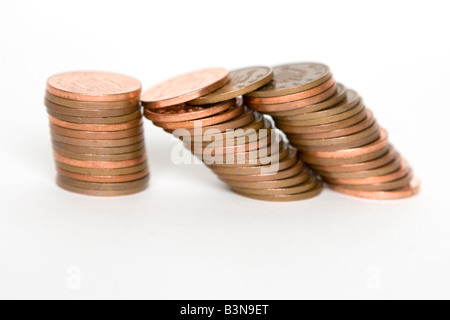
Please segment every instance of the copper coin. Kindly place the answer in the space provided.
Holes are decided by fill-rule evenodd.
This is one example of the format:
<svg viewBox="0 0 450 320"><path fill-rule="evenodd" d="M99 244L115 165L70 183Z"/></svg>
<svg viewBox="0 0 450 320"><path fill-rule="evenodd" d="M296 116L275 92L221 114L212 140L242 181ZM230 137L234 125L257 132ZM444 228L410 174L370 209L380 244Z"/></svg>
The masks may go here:
<svg viewBox="0 0 450 320"><path fill-rule="evenodd" d="M296 138L309 140L316 139L329 139L343 137L357 133L367 129L376 123L376 121L373 116L373 114L370 110L366 109L367 116L364 120L352 126L346 128L325 132L314 133L306 134L297 134L299 135L291 134L289 135L291 139Z"/></svg>
<svg viewBox="0 0 450 320"><path fill-rule="evenodd" d="M141 100L145 108L156 108L167 107L182 104L208 94L220 88L230 81L230 76L228 70L221 68L214 69L208 69L191 73L177 77L162 83L146 91L142 96Z"/></svg>
<svg viewBox="0 0 450 320"><path fill-rule="evenodd" d="M61 162L55 161L57 166L57 167L69 172L87 175L100 176L118 176L138 173L146 169L148 166L147 161L132 167L116 169L104 169L86 168L69 165Z"/></svg>
<svg viewBox="0 0 450 320"><path fill-rule="evenodd" d="M107 110L122 109L126 108L133 107L137 109L140 107L140 100L138 96L135 98L127 100L111 102L99 102L79 101L66 99L55 96L48 92L45 93L45 99L53 103L64 107L77 109L90 110Z"/></svg>
<svg viewBox="0 0 450 320"><path fill-rule="evenodd" d="M189 121L196 120L213 116L221 113L233 107L236 103L234 99L213 105L199 106L192 106L184 104L170 107L153 109L145 109L144 112L145 117L150 120L156 122L174 122Z"/></svg>
<svg viewBox="0 0 450 320"><path fill-rule="evenodd" d="M263 113L275 112L286 111L298 110L298 109L320 103L330 98L336 94L337 90L337 86L336 84L326 91L315 96L308 98L292 102L275 104L258 104L250 103L246 97L244 100L250 108Z"/></svg>
<svg viewBox="0 0 450 320"><path fill-rule="evenodd" d="M47 91L53 95L66 99L72 100L94 102L92 101L107 102L127 100L135 98L139 96L141 91L141 85L139 81L127 76L109 73L99 72L74 72L56 75L49 78L47 84Z"/></svg>
<svg viewBox="0 0 450 320"><path fill-rule="evenodd" d="M259 173L255 175L233 175L217 174L221 180L226 182L231 181L254 182L259 182L279 180L286 179L296 176L302 173L304 168L304 164L298 160L296 164L290 168L271 174L263 174Z"/></svg>
<svg viewBox="0 0 450 320"><path fill-rule="evenodd" d="M129 182L139 180L149 175L149 169L147 168L140 172L132 174L127 175L105 176L96 176L79 174L66 171L60 168L57 168L58 174L64 177L75 180L88 182L103 183L112 183Z"/></svg>
<svg viewBox="0 0 450 320"><path fill-rule="evenodd" d="M235 136L230 136L226 134L224 135L223 140L218 139L213 141L204 141L201 145L203 147L230 147L234 146L245 145L254 142L259 141L267 137L271 137L272 133L272 129L262 129L250 134L243 136L232 138L230 138ZM190 145L198 147L200 146L200 144L195 142L185 142L188 146Z"/></svg>
<svg viewBox="0 0 450 320"><path fill-rule="evenodd" d="M51 116L49 116L50 123L62 127L75 130L86 131L106 132L115 131L121 131L131 129L142 125L143 123L141 118L120 124L104 125L83 124L75 123L68 122L57 119Z"/></svg>
<svg viewBox="0 0 450 320"><path fill-rule="evenodd" d="M228 175L244 175L244 176L261 174L263 172L272 173L276 173L270 170L276 170L278 171L285 170L294 166L298 161L297 152L294 148L289 148L289 153L287 157L283 159L278 159L276 168L272 165L264 165L248 166L242 167L238 165L225 167L223 166L208 166L212 171L217 174Z"/></svg>
<svg viewBox="0 0 450 320"><path fill-rule="evenodd" d="M284 188L274 189L253 189L241 188L233 187L232 190L240 194L249 194L265 196L275 196L290 195L303 193L308 191L314 189L317 183L317 179L311 177L309 180L303 183L296 186Z"/></svg>
<svg viewBox="0 0 450 320"><path fill-rule="evenodd" d="M381 157L371 161L359 163L351 164L347 164L335 166L316 166L312 165L311 168L316 171L322 172L339 173L355 173L375 169L381 167L390 163L396 158L398 154L392 146L389 146L389 151L381 156Z"/></svg>
<svg viewBox="0 0 450 320"><path fill-rule="evenodd" d="M57 181L58 186L67 191L82 195L101 197L110 197L127 196L139 193L144 191L148 188L148 184L143 184L139 187L134 189L116 190L110 190L106 191L102 190L94 190L78 188L70 185L66 184L58 179Z"/></svg>
<svg viewBox="0 0 450 320"><path fill-rule="evenodd" d="M65 185L71 186L76 188L92 190L105 191L136 189L148 185L149 180L149 176L131 182L111 183L103 183L87 182L76 180L61 176L58 176L58 180Z"/></svg>
<svg viewBox="0 0 450 320"><path fill-rule="evenodd" d="M420 182L417 178L413 178L409 185L405 187L396 190L386 191L371 191L353 190L345 188L341 186L330 186L335 190L341 193L351 196L363 198L373 200L391 200L402 199L414 196L420 192Z"/></svg>
<svg viewBox="0 0 450 320"><path fill-rule="evenodd" d="M337 85L336 93L332 96L326 100L322 102L306 106L299 108L286 111L279 111L265 112L275 118L288 120L291 117L299 115L303 115L309 113L311 113L327 109L339 104L345 100L347 96L347 89L341 84Z"/></svg>
<svg viewBox="0 0 450 320"><path fill-rule="evenodd" d="M297 64L292 64L274 67L273 72L273 79L269 84L256 91L250 93L246 96L254 98L275 97L297 93L316 87L324 82L331 77L331 73L328 67L324 65L315 63L299 63Z"/></svg>
<svg viewBox="0 0 450 320"><path fill-rule="evenodd" d="M133 137L123 139L109 140L92 140L78 139L66 137L57 134L52 132L51 135L53 140L62 143L82 147L102 148L119 147L123 147L140 143L144 139L142 135L138 135Z"/></svg>
<svg viewBox="0 0 450 320"><path fill-rule="evenodd" d="M390 191L400 189L406 187L410 184L413 179L413 174L410 169L407 174L398 180L386 182L385 183L369 184L348 185L340 184L343 188L350 190L371 191Z"/></svg>
<svg viewBox="0 0 450 320"><path fill-rule="evenodd" d="M216 103L236 98L256 90L268 84L273 79L273 71L271 67L253 67L237 70L230 72L230 76L231 80L221 88L205 96L189 102L192 105L202 105Z"/></svg>
<svg viewBox="0 0 450 320"><path fill-rule="evenodd" d="M138 143L122 147L108 147L104 148L90 147L86 147L74 145L67 144L52 140L53 146L67 151L80 154L103 155L118 155L130 153L135 152L142 149L145 149L145 144L143 140Z"/></svg>
<svg viewBox="0 0 450 320"><path fill-rule="evenodd" d="M95 154L82 154L73 152L59 147L54 144L53 150L59 154L65 157L78 160L91 161L122 161L127 160L134 159L141 156L146 153L144 148L134 152L128 153L111 155Z"/></svg>
<svg viewBox="0 0 450 320"><path fill-rule="evenodd" d="M76 117L59 114L52 111L48 110L49 115L60 120L68 122L83 124L93 124L97 125L116 124L120 124L132 121L137 119L141 119L142 115L140 111L135 112L128 115L116 117L92 118Z"/></svg>
<svg viewBox="0 0 450 320"><path fill-rule="evenodd" d="M234 106L223 112L219 114L206 118L191 121L177 122L165 122L157 123L159 122L154 122L155 125L161 127L165 129L173 130L182 129L193 129L196 127L206 127L216 125L236 118L243 114L245 110L245 107L242 100L238 100Z"/></svg>
<svg viewBox="0 0 450 320"><path fill-rule="evenodd" d="M212 155L224 155L232 153L232 154L236 154L245 152L249 152L263 148L267 148L267 147L271 142L271 136L266 136L256 141L243 144L233 144L221 146L216 146L212 145L204 147L199 147L199 148L195 146L191 147L191 151L195 154ZM186 146L189 148L189 145Z"/></svg>
<svg viewBox="0 0 450 320"><path fill-rule="evenodd" d="M59 135L71 138L83 139L102 140L108 140L123 139L143 134L143 127L138 127L122 131L104 132L86 131L81 131L70 129L68 129L53 125L50 125L51 130L55 133Z"/></svg>
<svg viewBox="0 0 450 320"><path fill-rule="evenodd" d="M285 179L280 180L262 181L255 182L249 181L236 181L221 179L232 188L237 187L237 188L258 189L274 189L285 188L295 186L304 183L310 179L310 171L305 166L302 172L293 177Z"/></svg>
<svg viewBox="0 0 450 320"><path fill-rule="evenodd" d="M307 200L315 197L321 194L323 188L323 184L321 181L317 181L315 185L311 190L297 194L281 195L268 196L264 195L259 195L239 193L242 196L256 200L275 202L285 202L298 201Z"/></svg>
<svg viewBox="0 0 450 320"><path fill-rule="evenodd" d="M89 161L72 159L61 155L54 151L54 156L56 161L67 164L73 166L81 167L85 168L102 169L118 169L130 167L135 166L142 163L147 161L147 157L145 154L141 156L134 159L121 161Z"/></svg>
<svg viewBox="0 0 450 320"><path fill-rule="evenodd" d="M138 111L140 107L130 107L119 109L106 110L83 109L79 109L69 108L57 105L45 99L44 103L48 110L52 111L51 112L67 116L80 117L91 118L112 117L123 116Z"/></svg>

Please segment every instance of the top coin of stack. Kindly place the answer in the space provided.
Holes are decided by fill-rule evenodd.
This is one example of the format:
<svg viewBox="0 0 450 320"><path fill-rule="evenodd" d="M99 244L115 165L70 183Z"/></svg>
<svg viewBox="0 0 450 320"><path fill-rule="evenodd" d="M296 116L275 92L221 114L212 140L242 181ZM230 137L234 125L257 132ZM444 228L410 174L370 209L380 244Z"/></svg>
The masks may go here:
<svg viewBox="0 0 450 320"><path fill-rule="evenodd" d="M233 190L239 194L254 199L270 201L291 201L308 199L318 195L322 189L322 184L298 158L296 150L289 146L288 141L283 141L279 132L272 128L272 124L260 114L247 108L241 96L258 89L270 82L273 76L271 67L252 67L229 72L224 69L210 69L192 73L169 80L145 92L142 97L142 102L145 109L144 115L156 125L182 139L186 147L206 164L224 182Z"/></svg>
<svg viewBox="0 0 450 320"><path fill-rule="evenodd" d="M278 128L286 133L290 141L301 153L301 159L315 169L333 189L346 194L371 199L394 199L406 197L416 194L419 190L419 184L406 162L389 143L386 131L380 128L371 111L366 108L361 98L356 92L336 83L327 66L315 63L300 63L274 67L274 78L267 86L246 95L245 100L248 106L255 110L272 116Z"/></svg>
<svg viewBox="0 0 450 320"><path fill-rule="evenodd" d="M56 75L48 79L45 102L49 116L52 140L58 175L57 182L59 186L69 191L87 195L102 196L117 196L133 194L144 190L148 187L149 173L144 141L142 117L139 101L141 90L141 82L129 77L115 74L98 72L76 72Z"/></svg>

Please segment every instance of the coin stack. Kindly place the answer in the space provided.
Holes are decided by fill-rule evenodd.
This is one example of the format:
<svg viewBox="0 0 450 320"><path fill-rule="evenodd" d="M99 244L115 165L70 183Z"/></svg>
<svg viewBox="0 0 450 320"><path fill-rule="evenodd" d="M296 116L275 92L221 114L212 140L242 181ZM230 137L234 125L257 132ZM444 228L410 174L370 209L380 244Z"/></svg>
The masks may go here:
<svg viewBox="0 0 450 320"><path fill-rule="evenodd" d="M45 98L45 104L49 115L54 154L58 174L57 179L58 185L66 190L80 194L98 196L118 196L134 194L143 191L148 187L149 173L144 141L142 117L139 100L141 91L141 84L135 79L115 74L95 72L77 72L61 74L49 78Z"/></svg>
<svg viewBox="0 0 450 320"><path fill-rule="evenodd" d="M321 64L311 63L302 63L275 67L273 80L267 85L246 95L245 102L252 109L272 116L278 128L287 135L292 145L300 151L301 159L324 178L330 187L344 194L371 199L396 199L412 196L419 191L420 185L407 163L389 142L387 132L379 126L371 111L366 108L364 102L356 92L336 83L328 67Z"/></svg>
<svg viewBox="0 0 450 320"><path fill-rule="evenodd" d="M234 71L230 73L224 69L210 69L185 75L168 81L149 90L143 94L144 115L156 125L180 138L191 152L200 159L225 183L238 194L254 199L269 201L292 201L308 199L320 194L322 190L322 182L314 176L298 157L297 151L281 138L280 132L273 128L272 123L259 113L247 108L241 96L265 85L271 81L273 74L272 69L267 67L253 67Z"/></svg>

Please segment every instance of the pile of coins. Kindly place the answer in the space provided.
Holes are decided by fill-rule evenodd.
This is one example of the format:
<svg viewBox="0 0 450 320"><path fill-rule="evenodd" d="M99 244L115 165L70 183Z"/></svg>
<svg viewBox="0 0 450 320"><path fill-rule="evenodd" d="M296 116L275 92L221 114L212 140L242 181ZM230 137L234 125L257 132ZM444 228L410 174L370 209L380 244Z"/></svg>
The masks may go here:
<svg viewBox="0 0 450 320"><path fill-rule="evenodd" d="M149 182L149 172L144 142L142 116L140 105L141 84L135 79L120 75L95 72L78 72L57 75L48 79L45 103L49 115L52 140L58 175L57 180L58 185L66 190L80 194L98 196L114 196L129 195L145 190Z"/></svg>
<svg viewBox="0 0 450 320"><path fill-rule="evenodd" d="M373 199L396 199L412 196L419 191L420 185L407 163L389 142L387 132L379 126L372 112L366 108L362 99L355 91L347 89L333 79L330 69L322 64L308 63L281 66L274 68L274 76L271 82L258 90L245 95L245 103L254 110L272 116L278 128L287 135L292 145L300 151L301 159L324 178L330 187L339 192L358 197Z"/></svg>
<svg viewBox="0 0 450 320"><path fill-rule="evenodd" d="M248 108L241 97L270 83L273 77L273 69L266 67L254 67L229 72L224 69L209 69L181 76L163 83L145 92L142 97L145 117L161 128L181 139L187 148L207 165L213 172L235 192L249 198L270 201L292 201L308 199L319 195L322 190L322 183L298 157L297 151L282 139L280 132L273 128L272 123L259 113Z"/></svg>

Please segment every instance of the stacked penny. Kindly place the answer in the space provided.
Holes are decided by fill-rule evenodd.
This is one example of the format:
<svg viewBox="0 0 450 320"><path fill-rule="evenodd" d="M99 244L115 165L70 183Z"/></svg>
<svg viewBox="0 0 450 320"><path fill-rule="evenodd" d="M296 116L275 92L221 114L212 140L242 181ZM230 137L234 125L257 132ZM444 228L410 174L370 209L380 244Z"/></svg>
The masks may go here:
<svg viewBox="0 0 450 320"><path fill-rule="evenodd" d="M58 174L57 179L58 185L66 190L80 194L98 196L118 196L134 194L146 189L149 181L149 172L144 142L142 116L139 99L141 91L141 84L135 79L115 74L95 72L77 72L56 75L48 79L45 103L49 115L54 154Z"/></svg>
<svg viewBox="0 0 450 320"><path fill-rule="evenodd" d="M297 151L281 138L280 132L272 127L272 123L259 113L247 108L241 96L258 89L270 82L273 76L272 69L267 67L254 67L234 71L230 73L224 69L210 69L192 73L165 82L145 92L142 97L145 117L161 128L181 139L187 148L200 159L225 183L238 194L254 199L270 201L292 201L308 199L320 194L322 187L322 182L314 176L298 157Z"/></svg>
<svg viewBox="0 0 450 320"><path fill-rule="evenodd" d="M336 83L328 67L321 64L311 63L302 63L275 67L273 80L266 86L245 96L245 102L252 109L272 116L278 128L287 135L292 145L300 151L301 159L309 165L335 190L349 195L372 199L396 199L412 196L419 191L419 183L407 163L389 142L387 132L379 126L372 112L367 109L362 99L355 91L346 89L343 85Z"/></svg>

